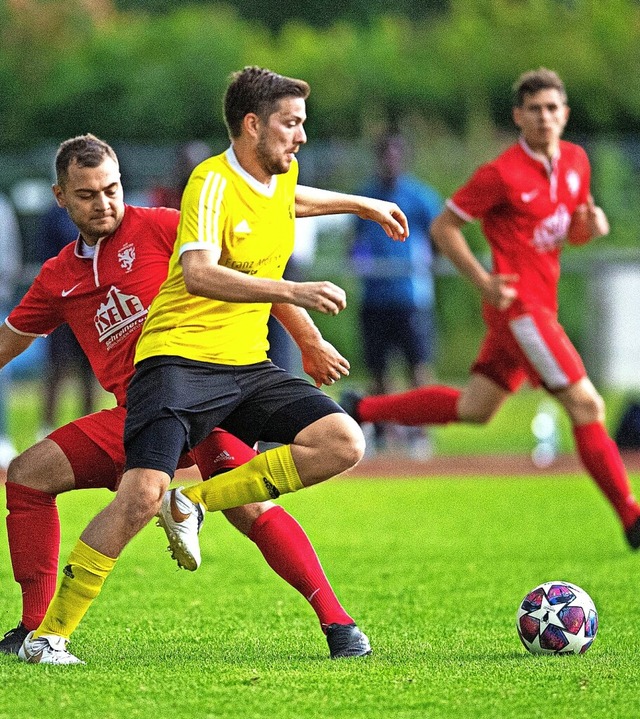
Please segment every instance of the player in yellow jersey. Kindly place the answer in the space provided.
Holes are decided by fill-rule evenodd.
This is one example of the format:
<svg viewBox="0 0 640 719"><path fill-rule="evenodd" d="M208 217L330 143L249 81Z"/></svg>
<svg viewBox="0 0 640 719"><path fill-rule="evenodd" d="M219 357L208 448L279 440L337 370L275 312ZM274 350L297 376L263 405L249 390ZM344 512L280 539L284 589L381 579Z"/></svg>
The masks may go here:
<svg viewBox="0 0 640 719"><path fill-rule="evenodd" d="M232 146L223 154L207 160L195 169L184 193L178 235L166 282L153 302L137 348L135 374L128 388L125 434L126 468L114 500L90 522L70 556L60 585L39 628L25 640L18 656L25 661L78 662L66 649L66 642L106 580L124 546L158 513L179 565L195 570L201 509L215 511L269 499L324 481L353 467L364 454L364 439L357 423L317 387L273 365L267 358L267 320L270 312L288 315L287 329L301 342L319 341L308 308L336 316L347 304L344 290L330 282L294 282L281 279L293 247L295 217L349 212L381 224L394 241L408 237L407 219L395 203L299 186L295 155L305 140L307 83L254 66L233 74L224 99L224 112ZM215 426L222 426L250 445L259 440L282 443L237 468L183 491L167 491L182 452L200 443ZM335 382L348 369L332 367L323 382Z"/></svg>

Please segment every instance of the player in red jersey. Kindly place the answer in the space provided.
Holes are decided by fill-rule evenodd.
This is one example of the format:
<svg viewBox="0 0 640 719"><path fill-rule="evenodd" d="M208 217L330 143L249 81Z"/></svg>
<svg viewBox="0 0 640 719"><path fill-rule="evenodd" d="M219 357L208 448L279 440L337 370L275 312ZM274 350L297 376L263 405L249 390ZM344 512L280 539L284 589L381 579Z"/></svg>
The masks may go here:
<svg viewBox="0 0 640 719"><path fill-rule="evenodd" d="M126 387L134 371L133 354L149 305L166 277L180 214L168 208L142 208L125 205L116 155L108 145L89 134L61 143L56 160L57 183L53 193L80 230L77 241L66 246L57 256L46 262L22 301L0 327L0 367L25 350L37 336L45 335L67 321L88 357L101 385L116 396L117 406L77 420L57 430L15 459L9 468L7 480L7 528L14 575L22 589L23 613L20 624L0 641L0 652L16 654L28 631L39 626L56 588L60 532L56 495L74 489L102 487L115 491L122 475L125 460L123 442ZM232 524L254 541L271 567L306 597L316 612L327 637L332 657L365 654L369 642L358 629L357 646L353 643L354 621L339 603L303 530L291 515L268 501L237 508L224 513ZM283 322L289 311L294 311L299 341L304 341L305 368L317 383L330 383L348 371L348 363L332 346L322 340L303 309L284 307ZM216 430L181 462L184 467L195 462L205 478L244 463L255 455L255 451L224 430Z"/></svg>
<svg viewBox="0 0 640 719"><path fill-rule="evenodd" d="M583 464L615 509L623 525L628 543L636 550L640 545L640 507L634 498L619 451L604 427L604 402L587 376L582 360L557 319L557 288L560 272L559 258L564 241L579 245L609 232L608 219L590 195L590 164L582 147L560 140L569 115L564 85L555 73L543 68L523 74L515 84L514 121L522 132L519 141L494 160L480 167L466 184L448 200L446 209L433 223L431 233L439 249L480 290L487 331L468 384L463 390L434 385L400 394L363 397L345 396L343 404L360 422L393 422L410 425L462 422L487 423L509 395L527 380L535 386L541 385L561 403L571 420L576 446ZM487 272L472 253L461 231L464 224L478 218L493 255L493 272Z"/></svg>

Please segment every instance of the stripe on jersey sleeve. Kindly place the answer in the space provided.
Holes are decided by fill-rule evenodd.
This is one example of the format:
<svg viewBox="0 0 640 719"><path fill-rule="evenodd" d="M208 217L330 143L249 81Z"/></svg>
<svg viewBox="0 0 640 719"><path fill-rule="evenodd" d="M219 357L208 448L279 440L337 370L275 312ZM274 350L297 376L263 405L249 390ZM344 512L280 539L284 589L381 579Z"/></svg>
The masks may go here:
<svg viewBox="0 0 640 719"><path fill-rule="evenodd" d="M11 324L7 318L4 322L5 325L16 334L27 337L39 338L40 337L45 337L49 336L45 333L41 334L21 331Z"/></svg>
<svg viewBox="0 0 640 719"><path fill-rule="evenodd" d="M221 245L219 234L220 209L227 181L221 174L213 172L209 172L205 179L199 196L198 213L198 241L219 246Z"/></svg>
<svg viewBox="0 0 640 719"><path fill-rule="evenodd" d="M452 211L459 217L466 222L473 222L476 218L470 215L463 210L457 205L449 197L445 203L448 208Z"/></svg>
<svg viewBox="0 0 640 719"><path fill-rule="evenodd" d="M509 325L517 342L528 359L537 371L545 386L552 390L559 390L565 388L569 385L569 379L549 348L539 330L533 318L529 315L524 315L510 321Z"/></svg>

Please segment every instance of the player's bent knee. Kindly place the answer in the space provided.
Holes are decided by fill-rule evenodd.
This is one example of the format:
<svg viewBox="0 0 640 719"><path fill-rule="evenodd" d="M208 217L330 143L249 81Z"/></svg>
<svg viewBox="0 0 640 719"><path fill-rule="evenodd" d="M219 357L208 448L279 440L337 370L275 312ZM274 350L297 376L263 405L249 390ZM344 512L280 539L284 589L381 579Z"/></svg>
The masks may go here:
<svg viewBox="0 0 640 719"><path fill-rule="evenodd" d="M43 440L20 454L11 461L7 470L7 482L24 486L54 495L74 489L75 485L73 471L69 462L64 454L57 444L49 440Z"/></svg>
<svg viewBox="0 0 640 719"><path fill-rule="evenodd" d="M169 485L169 478L165 473L153 470L135 470L125 474L118 490L114 501L118 504L123 515L127 516L127 521L132 525L145 526L159 511L164 494Z"/></svg>
<svg viewBox="0 0 640 719"><path fill-rule="evenodd" d="M364 455L366 446L364 436L359 426L354 422L352 423L346 423L333 435L331 444L326 450L332 454L334 462L340 467L337 472L343 472L353 467L360 462Z"/></svg>

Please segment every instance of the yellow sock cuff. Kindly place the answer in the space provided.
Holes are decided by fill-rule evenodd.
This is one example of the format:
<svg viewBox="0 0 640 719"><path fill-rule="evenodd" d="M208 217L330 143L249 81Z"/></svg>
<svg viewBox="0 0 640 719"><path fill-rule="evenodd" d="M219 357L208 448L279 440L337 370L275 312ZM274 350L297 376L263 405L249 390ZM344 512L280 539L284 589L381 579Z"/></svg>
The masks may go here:
<svg viewBox="0 0 640 719"><path fill-rule="evenodd" d="M97 551L79 539L64 567L61 581L42 622L34 634L36 638L42 635L56 635L68 639L86 613L91 603L100 592L106 578L114 567L116 560Z"/></svg>
<svg viewBox="0 0 640 719"><path fill-rule="evenodd" d="M297 491L303 487L288 444L283 445L258 455L245 464L230 471L213 477L198 485L194 485L183 490L183 494L194 502L202 504L208 511L217 511L250 503L274 499L283 494Z"/></svg>
<svg viewBox="0 0 640 719"><path fill-rule="evenodd" d="M303 488L303 486L293 459L290 445L282 445L266 452L261 456L265 459L274 484L281 494L298 491Z"/></svg>
<svg viewBox="0 0 640 719"><path fill-rule="evenodd" d="M99 552L79 539L76 545L69 556L68 564L73 565L75 564L82 567L88 571L104 578L111 572L117 560Z"/></svg>

